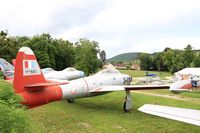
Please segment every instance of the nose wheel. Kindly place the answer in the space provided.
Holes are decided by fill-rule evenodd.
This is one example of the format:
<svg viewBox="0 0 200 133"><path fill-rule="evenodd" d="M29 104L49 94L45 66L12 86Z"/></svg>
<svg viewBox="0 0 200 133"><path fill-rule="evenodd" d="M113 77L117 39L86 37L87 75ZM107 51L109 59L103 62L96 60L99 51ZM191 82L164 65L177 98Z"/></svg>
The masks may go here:
<svg viewBox="0 0 200 133"><path fill-rule="evenodd" d="M126 94L125 101L123 106L124 112L129 112L132 108L132 101L131 97L130 90L126 90Z"/></svg>

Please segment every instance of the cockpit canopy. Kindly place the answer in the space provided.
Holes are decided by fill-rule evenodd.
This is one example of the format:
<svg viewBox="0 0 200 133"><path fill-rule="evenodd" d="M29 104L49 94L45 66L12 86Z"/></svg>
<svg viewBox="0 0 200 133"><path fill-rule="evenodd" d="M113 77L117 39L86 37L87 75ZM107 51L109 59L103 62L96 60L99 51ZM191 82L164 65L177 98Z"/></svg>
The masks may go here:
<svg viewBox="0 0 200 133"><path fill-rule="evenodd" d="M104 69L98 72L97 74L121 74L117 69L113 68L107 68L105 69Z"/></svg>
<svg viewBox="0 0 200 133"><path fill-rule="evenodd" d="M73 67L69 67L63 70L64 71L76 71L78 70Z"/></svg>
<svg viewBox="0 0 200 133"><path fill-rule="evenodd" d="M14 71L14 66L9 63L5 60L1 58L0 59L0 66L3 71L7 71L12 70Z"/></svg>
<svg viewBox="0 0 200 133"><path fill-rule="evenodd" d="M41 70L43 71L42 72L43 74L55 71L54 69L50 68L45 68Z"/></svg>

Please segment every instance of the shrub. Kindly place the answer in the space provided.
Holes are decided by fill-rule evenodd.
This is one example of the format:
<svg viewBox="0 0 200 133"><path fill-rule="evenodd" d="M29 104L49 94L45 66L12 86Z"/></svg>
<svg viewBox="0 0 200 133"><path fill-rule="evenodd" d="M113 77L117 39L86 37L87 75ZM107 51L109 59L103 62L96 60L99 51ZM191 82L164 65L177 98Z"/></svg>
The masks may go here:
<svg viewBox="0 0 200 133"><path fill-rule="evenodd" d="M32 132L31 120L30 119L27 113L25 108L21 107L20 100L21 102L21 98L15 94L11 86L9 85L0 85L0 132L3 133L24 133L22 132L27 133Z"/></svg>

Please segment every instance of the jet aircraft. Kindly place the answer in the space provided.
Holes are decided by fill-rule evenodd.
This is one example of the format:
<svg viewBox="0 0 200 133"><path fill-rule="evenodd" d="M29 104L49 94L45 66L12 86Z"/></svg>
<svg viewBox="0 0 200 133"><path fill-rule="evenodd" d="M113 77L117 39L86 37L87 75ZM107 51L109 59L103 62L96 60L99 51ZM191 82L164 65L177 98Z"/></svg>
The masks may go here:
<svg viewBox="0 0 200 133"><path fill-rule="evenodd" d="M54 81L63 80L70 80L80 78L85 76L83 75L85 75L83 71L80 71L72 67L69 67L61 71L57 71L52 69L53 68L44 68L43 67L42 72L44 75L45 79L50 80L56 80ZM5 60L4 59L0 58L0 69L3 73L4 75L4 79L7 80L11 81L11 83L14 77L14 66L10 64L10 63ZM15 66L16 61L14 58L12 61Z"/></svg>
<svg viewBox="0 0 200 133"><path fill-rule="evenodd" d="M126 91L126 96L124 104L124 110L126 111L130 110L132 106L131 99L130 90L138 90L151 89L169 88L169 85L142 85L130 86L132 78L128 75L121 73L115 69L105 69L91 76L86 77L74 80L68 82L68 84L59 82L52 82L45 79L43 74L39 66L35 56L33 52L30 48L26 47L22 47L17 54L14 75L14 81L13 81L15 93L16 93L22 96L24 100L22 103L30 107L39 106L51 102L63 99L69 100L68 101L73 103L74 99L95 96L100 95L111 92L115 91L119 91L123 90Z"/></svg>
<svg viewBox="0 0 200 133"><path fill-rule="evenodd" d="M46 68L42 69L42 73L44 74L45 79L52 79L67 80L71 80L79 78L84 77L84 75L85 75L83 71L80 71L72 67L69 67L61 71L56 71L51 68Z"/></svg>
<svg viewBox="0 0 200 133"><path fill-rule="evenodd" d="M123 74L116 70L117 69L112 69L108 68L101 71L94 75L74 80L67 82L63 82L47 81L44 76L39 66L35 56L33 52L30 48L26 47L22 47L17 54L14 75L14 79L13 84L15 93L21 96L23 100L22 104L26 105L31 108L39 106L46 104L50 102L61 100L64 99L69 101L67 102L74 102L74 99L94 96L101 95L111 92L116 91L125 91L126 93L125 100L123 108L125 112L129 111L132 107L131 90L136 90L159 89L165 89L170 87L170 85L129 85L132 79L129 75ZM140 110L147 113L150 112L144 110L152 110L156 111L158 108L153 106L149 107L145 107ZM165 117L164 116L166 112L162 110L158 113L152 113L152 114ZM177 120L173 115L174 113L178 113L176 109L171 109L172 117L169 118ZM189 115L187 122L192 123L189 120L193 119L193 114L191 118ZM181 115L179 117L183 118L185 116ZM167 108L166 106L161 108ZM196 121L199 122L199 120ZM179 120L182 121L184 120Z"/></svg>
<svg viewBox="0 0 200 133"><path fill-rule="evenodd" d="M2 58L0 58L0 69L2 72L4 76L4 79L7 80L13 80L14 76L14 66L12 65L8 62Z"/></svg>

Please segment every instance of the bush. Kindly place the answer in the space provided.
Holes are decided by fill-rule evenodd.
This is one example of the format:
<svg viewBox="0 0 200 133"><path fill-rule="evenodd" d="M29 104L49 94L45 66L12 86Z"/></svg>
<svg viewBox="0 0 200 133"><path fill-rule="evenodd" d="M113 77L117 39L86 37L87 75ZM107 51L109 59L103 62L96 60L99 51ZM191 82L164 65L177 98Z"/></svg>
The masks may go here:
<svg viewBox="0 0 200 133"><path fill-rule="evenodd" d="M0 78L3 78L3 74L1 70L0 73Z"/></svg>
<svg viewBox="0 0 200 133"><path fill-rule="evenodd" d="M22 108L20 103L21 99L19 96L15 95L15 94L11 86L7 85L0 85L0 132L3 133L21 133L25 132L27 133L32 132L31 120L30 119L27 113L25 108Z"/></svg>

